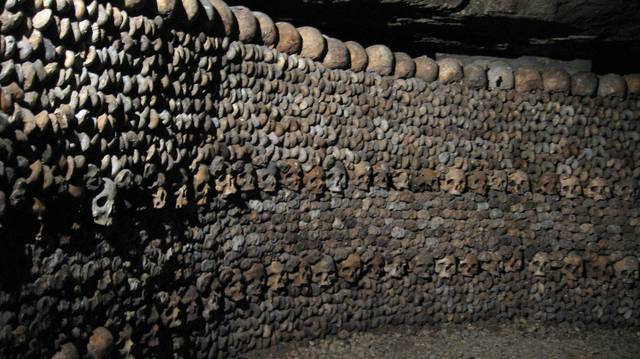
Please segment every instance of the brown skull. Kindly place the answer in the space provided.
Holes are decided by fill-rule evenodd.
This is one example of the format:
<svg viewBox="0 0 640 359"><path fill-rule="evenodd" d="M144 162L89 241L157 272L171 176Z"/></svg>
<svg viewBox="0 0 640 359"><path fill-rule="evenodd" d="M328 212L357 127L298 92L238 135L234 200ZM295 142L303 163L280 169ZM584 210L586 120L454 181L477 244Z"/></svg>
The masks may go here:
<svg viewBox="0 0 640 359"><path fill-rule="evenodd" d="M466 180L465 176L464 171L456 168L449 168L446 174L444 179L441 184L441 188L448 193L454 195L461 195L464 191L466 187Z"/></svg>
<svg viewBox="0 0 640 359"><path fill-rule="evenodd" d="M582 192L582 188L578 178L574 176L562 176L560 179L560 194L564 197L570 199L574 199L578 197Z"/></svg>
<svg viewBox="0 0 640 359"><path fill-rule="evenodd" d="M487 189L487 177L484 171L473 171L467 178L467 185L470 190L476 193L485 194Z"/></svg>
<svg viewBox="0 0 640 359"><path fill-rule="evenodd" d="M435 170L431 169L423 169L412 176L411 187L412 191L416 192L429 191L439 191L438 174Z"/></svg>
<svg viewBox="0 0 640 359"><path fill-rule="evenodd" d="M471 277L477 274L479 269L479 263L476 255L472 253L468 253L458 264L458 270L463 276L467 277Z"/></svg>
<svg viewBox="0 0 640 359"><path fill-rule="evenodd" d="M561 271L565 278L569 280L576 280L582 277L583 275L584 266L582 257L574 253L569 253L563 260Z"/></svg>
<svg viewBox="0 0 640 359"><path fill-rule="evenodd" d="M340 263L338 273L341 278L345 279L348 283L353 283L357 282L361 275L362 269L362 262L360 256L354 253L349 255L349 256Z"/></svg>
<svg viewBox="0 0 640 359"><path fill-rule="evenodd" d="M511 272L516 272L521 270L523 265L523 255L521 251L517 250L511 253L511 257L507 259L504 263L504 271L508 273Z"/></svg>
<svg viewBox="0 0 640 359"><path fill-rule="evenodd" d="M284 187L295 191L299 189L301 184L302 176L300 165L298 161L291 159L277 161L280 175L279 181Z"/></svg>
<svg viewBox="0 0 640 359"><path fill-rule="evenodd" d="M334 260L331 256L324 256L321 260L312 266L312 281L322 287L327 287L331 285L335 279L336 273L336 268Z"/></svg>
<svg viewBox="0 0 640 359"><path fill-rule="evenodd" d="M612 274L611 262L608 256L604 255L598 255L592 260L588 262L586 267L587 271L587 275L591 278L598 279L608 279Z"/></svg>
<svg viewBox="0 0 640 359"><path fill-rule="evenodd" d="M303 182L305 187L309 192L314 193L322 193L325 188L324 176L324 172L321 166L315 165L317 166L312 167L309 171L304 174Z"/></svg>
<svg viewBox="0 0 640 359"><path fill-rule="evenodd" d="M547 195L553 195L557 193L558 175L554 172L547 172L542 174L539 179L535 190L539 193Z"/></svg>
<svg viewBox="0 0 640 359"><path fill-rule="evenodd" d="M421 278L425 279L430 278L433 272L434 262L433 258L427 251L422 251L415 255L412 259L410 263L410 269L412 273Z"/></svg>
<svg viewBox="0 0 640 359"><path fill-rule="evenodd" d="M636 258L631 256L627 256L616 262L613 266L616 277L623 281L623 283L628 284L632 284L640 278L639 263Z"/></svg>
<svg viewBox="0 0 640 359"><path fill-rule="evenodd" d="M599 177L595 177L597 178L592 179L584 190L585 196L594 200L595 201L600 201L605 200L611 197L611 189L606 179Z"/></svg>
<svg viewBox="0 0 640 359"><path fill-rule="evenodd" d="M287 281L286 273L284 271L284 266L281 262L277 261L273 261L266 269L267 277L267 285L272 292L277 292L285 288Z"/></svg>
<svg viewBox="0 0 640 359"><path fill-rule="evenodd" d="M440 278L450 278L456 274L456 261L455 256L449 255L436 261L435 266L435 270L437 274Z"/></svg>
<svg viewBox="0 0 640 359"><path fill-rule="evenodd" d="M494 171L488 175L488 185L491 190L498 191L505 191L507 184L507 176L506 172L499 170Z"/></svg>
<svg viewBox="0 0 640 359"><path fill-rule="evenodd" d="M384 189L388 188L389 184L389 170L385 163L379 163L373 166L373 186Z"/></svg>
<svg viewBox="0 0 640 359"><path fill-rule="evenodd" d="M353 170L349 171L349 180L352 185L357 188L362 190L366 190L369 188L371 177L371 168L368 163L364 162L358 162L353 168Z"/></svg>
<svg viewBox="0 0 640 359"><path fill-rule="evenodd" d="M409 184L410 180L409 172L405 170L395 170L392 177L392 182L394 189L399 190L404 190L409 188Z"/></svg>
<svg viewBox="0 0 640 359"><path fill-rule="evenodd" d="M508 175L507 192L514 194L523 194L529 192L530 186L528 176L525 172L520 170L516 170Z"/></svg>

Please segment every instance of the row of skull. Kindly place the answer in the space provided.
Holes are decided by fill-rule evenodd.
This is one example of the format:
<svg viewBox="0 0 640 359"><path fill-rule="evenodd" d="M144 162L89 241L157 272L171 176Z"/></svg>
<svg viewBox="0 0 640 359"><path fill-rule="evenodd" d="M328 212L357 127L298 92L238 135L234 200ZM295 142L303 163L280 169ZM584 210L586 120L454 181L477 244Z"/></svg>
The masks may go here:
<svg viewBox="0 0 640 359"><path fill-rule="evenodd" d="M594 279L606 280L613 276L626 284L633 284L640 279L638 259L632 256L627 256L613 261L609 256L599 255L588 261L574 251L558 259L556 253L538 252L526 264L521 252L514 252L507 259L496 252L467 253L461 259L451 254L435 260L429 253L422 251L406 262L402 256L395 256L387 260L376 254L364 260L360 255L353 253L336 263L332 256L324 255L311 263L294 256L288 256L285 261L274 261L266 267L259 262L255 262L244 271L235 267L222 267L220 277L227 286L224 293L235 301L243 300L245 295L261 295L266 288L273 292L281 291L289 285L300 287L313 283L323 287L330 287L339 278L355 286L364 277L372 277L383 276L391 278L401 278L411 274L423 279L440 278L451 278L458 274L467 277L472 277L482 272L497 276L503 273L520 272L524 267L533 277L544 277L557 271L565 280L574 281L583 278L585 274Z"/></svg>

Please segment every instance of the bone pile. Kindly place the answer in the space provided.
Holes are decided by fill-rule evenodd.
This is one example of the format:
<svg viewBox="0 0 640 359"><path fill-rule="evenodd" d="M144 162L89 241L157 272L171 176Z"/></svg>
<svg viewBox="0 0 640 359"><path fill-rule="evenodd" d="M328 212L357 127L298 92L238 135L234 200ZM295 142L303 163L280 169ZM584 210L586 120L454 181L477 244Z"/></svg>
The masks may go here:
<svg viewBox="0 0 640 359"><path fill-rule="evenodd" d="M561 69L535 70L494 63L487 68L450 59L413 58L382 45L368 46L323 35L317 29L273 21L265 14L211 0L97 2L77 0L4 0L0 17L0 239L0 357L173 357L207 358L226 357L279 342L366 330L384 325L507 320L524 317L551 323L569 322L583 325L640 326L639 247L640 75L569 74Z"/></svg>

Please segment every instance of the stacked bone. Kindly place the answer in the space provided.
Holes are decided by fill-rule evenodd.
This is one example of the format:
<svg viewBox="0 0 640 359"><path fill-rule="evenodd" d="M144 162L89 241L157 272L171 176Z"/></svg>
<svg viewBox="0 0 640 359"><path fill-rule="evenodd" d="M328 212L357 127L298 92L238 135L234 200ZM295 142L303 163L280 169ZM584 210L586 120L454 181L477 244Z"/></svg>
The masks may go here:
<svg viewBox="0 0 640 359"><path fill-rule="evenodd" d="M155 357L159 356L208 357L223 356L281 341L401 323L426 323L526 316L547 321L638 325L638 187L639 110L631 76L627 77L629 97L611 96L623 85L617 76L605 81L574 76L567 93L567 77L556 71L542 77L538 87L535 72L527 71L505 89L509 71L487 71L487 82L501 85L488 90L483 85L483 67L462 68L453 59L436 63L425 57L415 59L382 46L364 47L322 36L317 30L272 22L266 15L212 1L125 1L122 6L94 1L5 2L1 16L0 209L4 251L0 255L0 356L68 357L73 355Z"/></svg>

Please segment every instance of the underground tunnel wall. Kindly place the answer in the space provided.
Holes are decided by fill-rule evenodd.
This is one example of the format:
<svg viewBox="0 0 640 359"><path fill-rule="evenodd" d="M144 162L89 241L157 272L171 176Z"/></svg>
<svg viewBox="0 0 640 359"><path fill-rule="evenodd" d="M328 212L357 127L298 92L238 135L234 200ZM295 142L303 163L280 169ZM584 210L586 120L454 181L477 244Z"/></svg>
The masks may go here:
<svg viewBox="0 0 640 359"><path fill-rule="evenodd" d="M638 206L639 100L630 81L626 92L597 90L605 96L577 95L575 80L571 89L554 87L537 78L510 89L490 89L470 83L468 71L448 81L429 81L414 77L401 79L372 72L332 69L298 55L288 55L265 45L241 43L233 35L184 16L186 20L162 18L151 11L92 2L81 16L64 7L53 12L14 4L2 14L21 14L3 22L4 52L0 138L3 249L0 253L0 357L48 357L71 347L82 353L143 357L222 357L291 340L366 330L386 325L507 320L523 317L552 323L569 322L589 325L630 326L639 325L638 250L640 211Z"/></svg>

